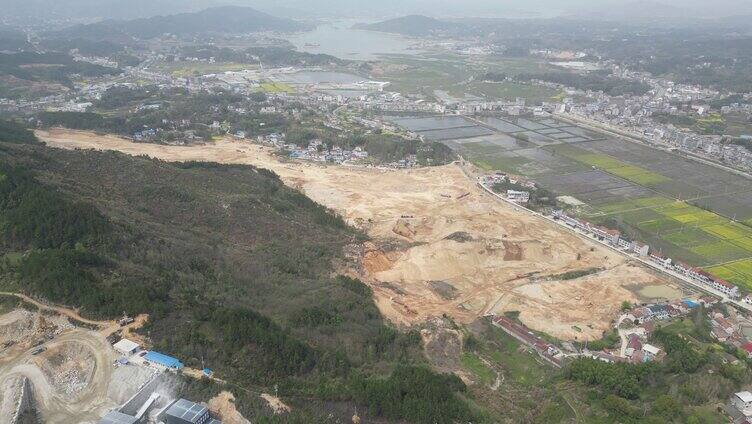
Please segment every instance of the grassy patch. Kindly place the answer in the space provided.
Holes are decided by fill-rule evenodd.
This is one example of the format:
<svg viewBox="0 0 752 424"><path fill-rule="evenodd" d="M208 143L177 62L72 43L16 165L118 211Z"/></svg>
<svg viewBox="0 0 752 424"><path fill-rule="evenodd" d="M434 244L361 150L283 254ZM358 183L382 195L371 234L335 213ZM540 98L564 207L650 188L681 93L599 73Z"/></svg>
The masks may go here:
<svg viewBox="0 0 752 424"><path fill-rule="evenodd" d="M718 239L699 229L689 228L684 228L682 230L662 236L665 240L683 248L691 248L719 241Z"/></svg>
<svg viewBox="0 0 752 424"><path fill-rule="evenodd" d="M712 263L723 263L740 259L745 258L750 256L751 253L732 244L724 241L719 241L719 242L697 246L689 249L691 251L707 259Z"/></svg>
<svg viewBox="0 0 752 424"><path fill-rule="evenodd" d="M734 240L752 236L752 229L749 229L741 225L730 222L728 223L721 223L708 226L703 228L703 230L716 236L724 240Z"/></svg>
<svg viewBox="0 0 752 424"><path fill-rule="evenodd" d="M295 89L291 85L277 82L267 82L260 84L261 90L268 93L286 93L290 94L295 93Z"/></svg>
<svg viewBox="0 0 752 424"><path fill-rule="evenodd" d="M648 197L622 201L606 203L598 206L598 209L607 214L614 213L623 212L635 209L650 208L661 206L673 202L673 200L659 196L655 196L653 197Z"/></svg>
<svg viewBox="0 0 752 424"><path fill-rule="evenodd" d="M530 84L524 84L509 82L492 83L480 82L476 82L467 87L467 91L472 94L495 100L497 99L514 100L517 98L524 98L530 102L537 103L544 101L549 101L561 93L557 90L542 86L538 86Z"/></svg>
<svg viewBox="0 0 752 424"><path fill-rule="evenodd" d="M0 315L3 315L19 307L19 299L13 296L0 296Z"/></svg>
<svg viewBox="0 0 752 424"><path fill-rule="evenodd" d="M544 379L549 371L549 367L538 362L536 355L520 349L520 344L514 339L500 329L494 327L493 330L494 335L493 340L499 349L490 353L490 356L493 361L502 366L507 380L511 380L521 385L528 386L536 386Z"/></svg>
<svg viewBox="0 0 752 424"><path fill-rule="evenodd" d="M522 157L487 157L474 159L471 161L484 170L491 171L495 170L509 172L519 172L519 167L520 167L530 162L530 160Z"/></svg>
<svg viewBox="0 0 752 424"><path fill-rule="evenodd" d="M660 219L650 220L641 222L637 224L637 228L638 228L642 231L660 236L660 235L682 229L682 224L674 219L668 218L662 218Z"/></svg>
<svg viewBox="0 0 752 424"><path fill-rule="evenodd" d="M752 252L752 237L746 237L738 239L732 240L729 242L735 245L748 251Z"/></svg>
<svg viewBox="0 0 752 424"><path fill-rule="evenodd" d="M707 271L719 277L744 287L748 289L752 289L752 259L746 259L737 261L714 267L707 268Z"/></svg>
<svg viewBox="0 0 752 424"><path fill-rule="evenodd" d="M671 179L660 174L632 165L628 164L608 155L591 153L575 148L571 149L558 149L562 154L581 162L603 170L611 174L643 186L651 187L664 183L671 182Z"/></svg>
<svg viewBox="0 0 752 424"><path fill-rule="evenodd" d="M603 268L596 267L594 268L589 268L580 270L576 270L567 272L561 274L550 276L549 279L554 280L561 280L563 281L576 279L597 273L603 270Z"/></svg>
<svg viewBox="0 0 752 424"><path fill-rule="evenodd" d="M478 377L483 384L492 384L496 377L495 373L485 365L481 359L474 354L468 352L464 352L461 358L461 362L464 368L468 370Z"/></svg>
<svg viewBox="0 0 752 424"><path fill-rule="evenodd" d="M215 63L193 62L176 62L178 63L165 64L160 66L161 70L171 73L173 77L186 77L217 73L231 71L239 71L247 69L256 69L257 65L252 64L232 63Z"/></svg>
<svg viewBox="0 0 752 424"><path fill-rule="evenodd" d="M487 142L470 142L468 143L463 143L460 148L464 154L471 157L475 157L483 155L487 155L497 153L500 151L500 147L494 145Z"/></svg>

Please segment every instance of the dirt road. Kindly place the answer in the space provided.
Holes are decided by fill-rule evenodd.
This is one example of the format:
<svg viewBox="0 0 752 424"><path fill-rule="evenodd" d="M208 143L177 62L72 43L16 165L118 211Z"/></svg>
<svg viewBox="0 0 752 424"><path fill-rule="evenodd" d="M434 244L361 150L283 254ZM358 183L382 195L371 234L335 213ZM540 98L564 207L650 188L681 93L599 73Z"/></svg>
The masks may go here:
<svg viewBox="0 0 752 424"><path fill-rule="evenodd" d="M112 364L115 359L114 353L104 337L96 332L77 329L68 331L45 345L46 351L34 357L29 351L0 366L0 381L21 376L28 377L32 385L33 395L45 423L76 424L88 421L95 422L110 408L116 406L106 395L112 372ZM83 364L93 368L93 372L80 384L81 390L75 391L72 395L61 390L61 385L54 386L50 380L53 376L37 364L46 359L46 355L50 356L60 348L74 345L87 353L86 357L93 363ZM70 381L70 375L66 374L61 377Z"/></svg>
<svg viewBox="0 0 752 424"><path fill-rule="evenodd" d="M83 324L100 328L99 332L106 338L118 331L122 330L123 337L128 338L139 343L144 346L146 342L141 336L134 332L141 327L148 321L148 314L141 314L134 318L133 322L124 326L120 326L115 320L107 320L99 321L87 319L80 315L77 310L61 306L52 305L38 301L26 295L20 293L6 292L0 292L0 296L14 296L42 310L50 311L67 317L79 324Z"/></svg>
<svg viewBox="0 0 752 424"><path fill-rule="evenodd" d="M115 136L101 136L88 132L55 129L37 132L38 137L53 147L115 150L134 155L146 155L168 161L207 161L247 164L274 170L285 183L302 191L314 200L338 212L350 223L366 231L374 241L363 246L359 276L373 288L376 302L382 313L395 323L408 325L424 321L429 317L447 314L460 322L467 323L488 312L520 311L520 319L530 327L563 339L591 339L600 337L618 311L621 302L638 300L631 289L645 285L660 285L665 283L641 267L628 263L625 258L594 243L586 241L540 218L529 215L491 199L455 165L409 170L383 170L280 161L269 149L232 139L223 139L207 145L191 146L167 146L132 142ZM577 279L561 280L554 276L572 271L598 267L603 271Z"/></svg>

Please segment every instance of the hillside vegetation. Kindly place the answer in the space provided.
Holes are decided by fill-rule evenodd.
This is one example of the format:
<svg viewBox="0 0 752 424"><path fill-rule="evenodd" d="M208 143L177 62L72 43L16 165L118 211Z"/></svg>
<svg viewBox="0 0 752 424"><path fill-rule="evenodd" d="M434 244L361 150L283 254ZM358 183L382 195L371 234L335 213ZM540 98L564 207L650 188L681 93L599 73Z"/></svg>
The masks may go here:
<svg viewBox="0 0 752 424"><path fill-rule="evenodd" d="M214 32L235 33L242 33L262 31L276 31L285 32L302 31L310 27L295 21L270 15L248 7L227 6L209 8L198 12L184 13L129 20L113 20L77 26L49 34L58 37L70 37L93 38L100 36L106 40L111 40L113 36L124 35L141 39L153 38L164 34L185 35Z"/></svg>
<svg viewBox="0 0 752 424"><path fill-rule="evenodd" d="M123 314L150 313L150 319L143 331L154 343L154 348L179 357L189 366L209 366L236 386L239 408L250 417L259 417L258 403L237 387L269 388L276 384L289 400L301 399L290 418L291 422L319 422L331 403L360 405L367 417L423 423L472 422L479 413L464 397L464 384L455 377L438 375L423 363L417 332L399 332L385 324L371 297L371 290L358 280L334 274L334 267L347 261L343 250L364 237L347 226L340 218L298 192L288 188L271 172L251 167L200 163L171 163L107 152L57 150L34 144L0 144L0 272L3 289L21 292L79 308L87 316L112 318Z"/></svg>
<svg viewBox="0 0 752 424"><path fill-rule="evenodd" d="M410 36L426 36L438 33L457 31L465 27L460 24L438 20L430 17L419 15L410 15L369 24L356 25L356 28L374 31L399 34Z"/></svg>

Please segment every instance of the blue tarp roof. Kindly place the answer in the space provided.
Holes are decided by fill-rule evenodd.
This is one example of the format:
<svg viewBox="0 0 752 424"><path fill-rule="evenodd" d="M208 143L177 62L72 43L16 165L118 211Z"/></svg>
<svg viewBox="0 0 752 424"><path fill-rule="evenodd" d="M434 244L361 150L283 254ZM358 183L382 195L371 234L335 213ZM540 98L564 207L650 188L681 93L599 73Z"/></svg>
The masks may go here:
<svg viewBox="0 0 752 424"><path fill-rule="evenodd" d="M699 306L699 304L691 300L685 300L682 302L690 308L694 308Z"/></svg>
<svg viewBox="0 0 752 424"><path fill-rule="evenodd" d="M150 351L143 357L147 360L164 366L168 368L178 369L182 369L184 365L177 359L160 353L158 352Z"/></svg>

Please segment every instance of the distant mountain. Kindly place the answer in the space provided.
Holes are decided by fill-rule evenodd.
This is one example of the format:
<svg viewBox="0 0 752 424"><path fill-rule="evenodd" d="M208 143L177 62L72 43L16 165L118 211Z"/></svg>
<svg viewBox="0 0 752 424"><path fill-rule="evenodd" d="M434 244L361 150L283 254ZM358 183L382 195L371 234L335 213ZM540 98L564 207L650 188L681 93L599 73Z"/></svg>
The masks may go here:
<svg viewBox="0 0 752 424"><path fill-rule="evenodd" d="M0 27L0 52L5 51L19 51L31 48L31 45L27 41L26 34L15 30L4 27Z"/></svg>
<svg viewBox="0 0 752 424"><path fill-rule="evenodd" d="M605 4L592 9L587 10L579 14L583 17L604 20L648 20L669 18L676 19L692 18L698 16L699 12L688 7L679 7L652 0L640 0Z"/></svg>
<svg viewBox="0 0 752 424"><path fill-rule="evenodd" d="M442 33L458 31L464 28L464 25L457 23L442 21L422 15L411 15L370 24L360 24L355 26L355 28L373 31L400 34L410 36L425 36L437 33Z"/></svg>
<svg viewBox="0 0 752 424"><path fill-rule="evenodd" d="M121 21L111 20L91 24L75 26L53 33L57 36L70 37L93 38L99 37L106 40L126 36L144 39L152 38L167 33L179 35L186 35L204 33L240 33L266 31L293 32L309 29L307 25L289 19L279 18L248 7L226 6L206 9L202 11L196 12Z"/></svg>
<svg viewBox="0 0 752 424"><path fill-rule="evenodd" d="M100 19L132 19L171 14L197 11L209 7L219 5L213 0L62 0L4 0L4 15L21 19L58 19L62 20L73 19L85 20Z"/></svg>

